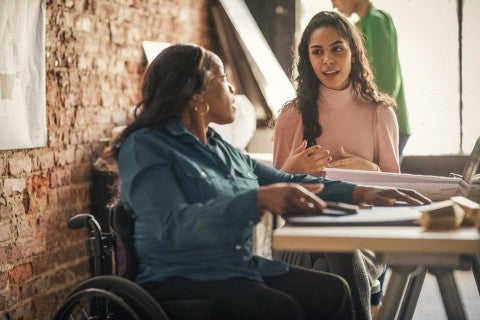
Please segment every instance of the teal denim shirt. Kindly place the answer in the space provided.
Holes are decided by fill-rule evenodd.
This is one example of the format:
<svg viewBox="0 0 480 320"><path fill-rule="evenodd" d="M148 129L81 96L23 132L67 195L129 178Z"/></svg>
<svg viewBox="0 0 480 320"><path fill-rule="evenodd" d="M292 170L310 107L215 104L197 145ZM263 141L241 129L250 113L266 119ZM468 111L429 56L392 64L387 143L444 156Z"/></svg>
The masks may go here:
<svg viewBox="0 0 480 320"><path fill-rule="evenodd" d="M121 187L121 196L124 207L133 211L135 220L135 245L140 265L137 282L157 281L176 276L199 280L216 280L234 277L245 277L261 281L263 276L271 276L285 273L288 269L285 264L252 255L251 249L253 228L260 220L261 214L257 208L256 192L259 186L279 182L323 183L325 187L320 196L327 200L351 202L352 184L304 175L290 175L258 162L226 142L211 128L208 132L208 141L205 146L178 121L169 121L164 129L143 128L133 133L123 143L118 158Z"/></svg>

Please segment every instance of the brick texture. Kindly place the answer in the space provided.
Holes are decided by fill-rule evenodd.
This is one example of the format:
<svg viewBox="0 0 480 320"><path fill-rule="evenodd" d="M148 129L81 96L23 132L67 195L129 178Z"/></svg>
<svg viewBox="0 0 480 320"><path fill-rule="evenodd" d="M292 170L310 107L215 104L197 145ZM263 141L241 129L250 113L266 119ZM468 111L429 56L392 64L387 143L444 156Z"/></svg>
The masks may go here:
<svg viewBox="0 0 480 320"><path fill-rule="evenodd" d="M131 108L138 102L140 85L146 62L141 44L143 40L170 42L193 42L218 52L218 45L214 33L209 9L215 0L46 0L46 66L48 145L43 148L0 151L0 319L19 320L50 319L67 294L75 285L89 277L89 265L84 246L85 231L70 231L66 226L66 221L75 214L89 211L92 182L92 165L102 146L101 139L108 136L114 126L126 124L131 117Z"/></svg>

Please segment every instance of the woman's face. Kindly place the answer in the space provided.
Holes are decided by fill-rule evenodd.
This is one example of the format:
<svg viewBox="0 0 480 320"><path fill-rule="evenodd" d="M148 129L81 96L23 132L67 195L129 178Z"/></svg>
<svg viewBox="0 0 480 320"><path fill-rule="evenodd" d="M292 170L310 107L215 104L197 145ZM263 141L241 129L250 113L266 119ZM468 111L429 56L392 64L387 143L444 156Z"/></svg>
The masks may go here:
<svg viewBox="0 0 480 320"><path fill-rule="evenodd" d="M310 63L313 69L315 74L319 80L325 87L336 90L341 90L349 86L350 78L352 53L348 41L344 38L334 29L330 27L321 27L312 32L308 46Z"/></svg>
<svg viewBox="0 0 480 320"><path fill-rule="evenodd" d="M223 64L220 58L216 54L212 60L212 65L211 72L208 76L204 92L203 93L204 101L208 103L210 107L208 114L207 112L208 122L220 124L225 124L233 122L235 119L236 109L234 105L234 96L235 88L227 80Z"/></svg>

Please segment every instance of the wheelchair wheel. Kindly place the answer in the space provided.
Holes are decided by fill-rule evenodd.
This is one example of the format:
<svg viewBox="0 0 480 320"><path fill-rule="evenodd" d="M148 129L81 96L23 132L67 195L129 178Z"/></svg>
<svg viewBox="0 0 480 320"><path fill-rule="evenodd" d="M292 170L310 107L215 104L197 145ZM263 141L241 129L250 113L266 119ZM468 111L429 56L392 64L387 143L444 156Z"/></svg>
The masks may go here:
<svg viewBox="0 0 480 320"><path fill-rule="evenodd" d="M97 319L146 320L168 320L169 318L163 309L153 297L141 287L135 283L126 279L116 276L99 276L87 280L78 285L67 298L53 319L56 320Z"/></svg>
<svg viewBox="0 0 480 320"><path fill-rule="evenodd" d="M98 319L118 319L141 320L141 318L122 298L112 292L96 288L89 288L77 292L69 296L65 301L54 317L53 320Z"/></svg>

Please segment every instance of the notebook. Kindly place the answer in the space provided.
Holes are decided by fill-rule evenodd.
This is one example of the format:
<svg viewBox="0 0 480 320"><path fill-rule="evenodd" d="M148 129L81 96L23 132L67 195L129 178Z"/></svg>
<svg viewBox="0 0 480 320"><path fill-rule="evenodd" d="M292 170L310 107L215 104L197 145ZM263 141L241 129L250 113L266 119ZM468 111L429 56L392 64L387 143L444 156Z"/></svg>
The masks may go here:
<svg viewBox="0 0 480 320"><path fill-rule="evenodd" d="M356 214L340 215L326 215L304 216L288 216L284 217L285 221L287 225L308 226L409 226L418 225L417 220L421 217L420 207L416 206L393 206L389 207L383 206L375 206L369 209L359 209Z"/></svg>

